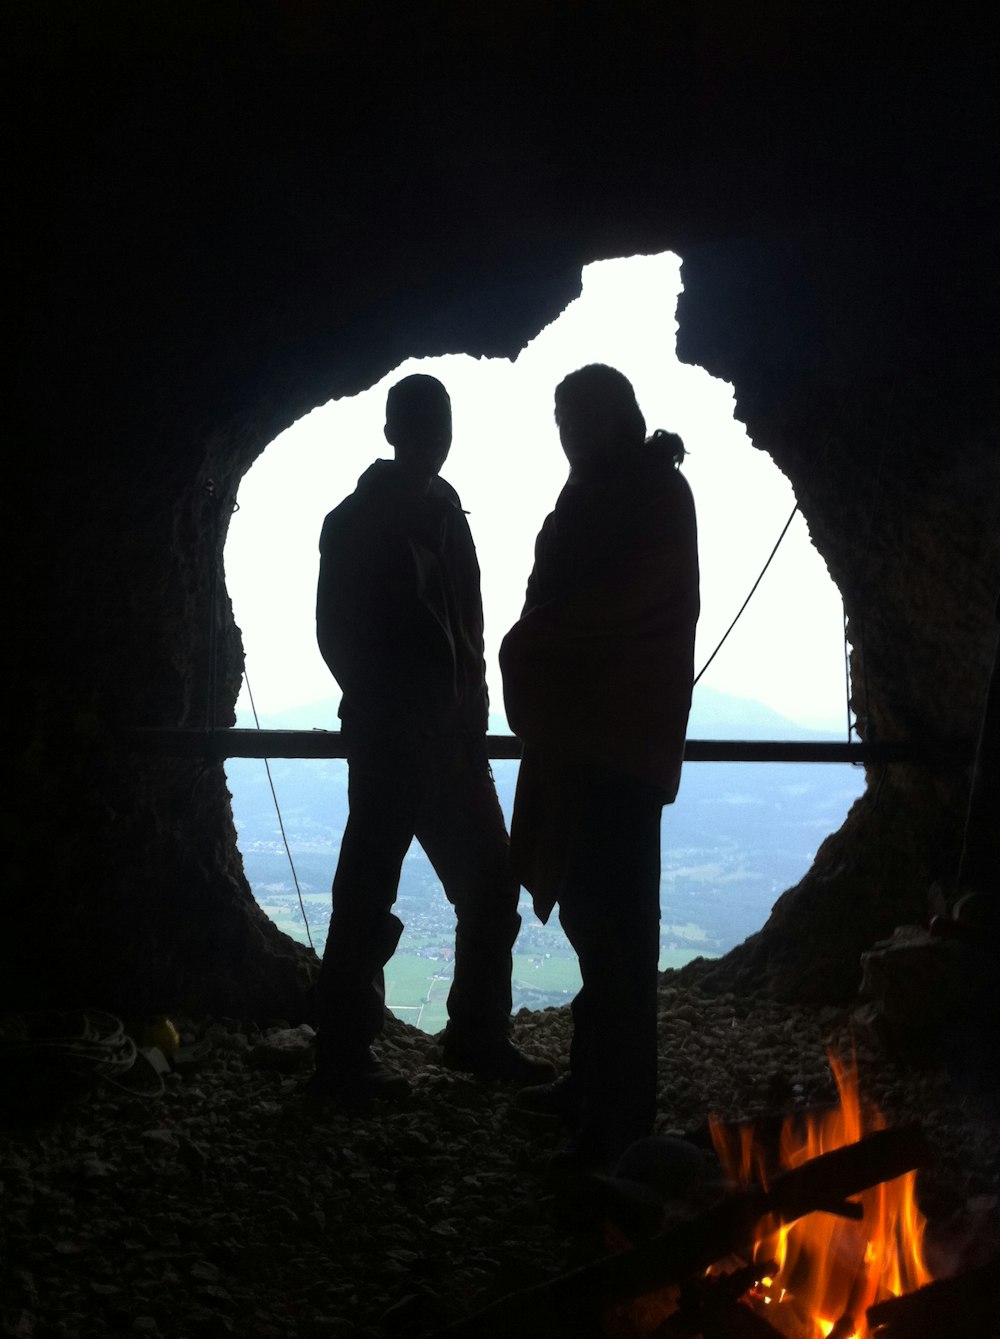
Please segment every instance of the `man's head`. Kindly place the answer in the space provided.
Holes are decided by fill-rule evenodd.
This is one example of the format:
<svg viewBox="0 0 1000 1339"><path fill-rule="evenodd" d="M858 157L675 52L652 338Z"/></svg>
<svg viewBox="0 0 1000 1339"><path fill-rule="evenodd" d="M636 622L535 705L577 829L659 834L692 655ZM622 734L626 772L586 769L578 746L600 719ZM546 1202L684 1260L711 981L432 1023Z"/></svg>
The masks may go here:
<svg viewBox="0 0 1000 1339"><path fill-rule="evenodd" d="M386 407L385 438L394 449L396 463L416 478L429 480L438 474L448 455L452 438L451 402L445 386L433 376L414 373L395 384L388 392Z"/></svg>
<svg viewBox="0 0 1000 1339"><path fill-rule="evenodd" d="M625 464L644 445L646 426L630 382L622 373L607 365L591 363L570 374L557 386L555 393L555 417L562 445L573 473L581 477L606 473Z"/></svg>

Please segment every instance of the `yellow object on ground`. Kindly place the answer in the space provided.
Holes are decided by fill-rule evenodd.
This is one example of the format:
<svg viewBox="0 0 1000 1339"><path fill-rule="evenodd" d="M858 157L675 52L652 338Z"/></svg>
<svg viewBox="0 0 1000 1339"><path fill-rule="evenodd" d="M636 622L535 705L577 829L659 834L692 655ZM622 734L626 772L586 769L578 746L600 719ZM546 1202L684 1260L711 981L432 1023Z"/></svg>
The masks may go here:
<svg viewBox="0 0 1000 1339"><path fill-rule="evenodd" d="M153 1020L147 1025L144 1031L142 1040L144 1046L156 1046L169 1058L175 1054L180 1045L180 1036L174 1024L164 1016Z"/></svg>

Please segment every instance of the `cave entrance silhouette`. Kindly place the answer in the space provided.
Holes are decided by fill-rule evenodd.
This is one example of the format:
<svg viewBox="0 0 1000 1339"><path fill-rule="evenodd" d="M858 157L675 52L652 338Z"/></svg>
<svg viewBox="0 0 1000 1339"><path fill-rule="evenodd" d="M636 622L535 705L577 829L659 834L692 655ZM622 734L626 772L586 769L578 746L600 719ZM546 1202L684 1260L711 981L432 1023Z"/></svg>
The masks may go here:
<svg viewBox="0 0 1000 1339"><path fill-rule="evenodd" d="M566 475L551 410L552 388L565 372L588 361L612 362L632 379L649 427L678 430L691 452L684 465L698 504L704 594L696 665L704 666L762 568L795 502L790 487L769 457L754 449L734 414L733 389L675 358L676 308L682 261L670 254L596 263L583 270L582 294L512 362L453 355L407 361L362 395L320 407L276 439L243 479L225 550L227 583L246 648L248 679L262 726L337 730L336 689L314 643L314 607L318 536L324 513L346 495L373 458L389 454L381 434L386 388L411 370L430 372L447 385L453 400L455 440L444 472L468 508L482 567L493 734L507 734L495 656L500 639L519 612L535 534ZM678 966L698 955L718 956L761 927L778 895L804 875L821 838L836 828L865 785L861 769L771 762L749 770L731 761L687 769L678 804L664 816L662 967ZM690 734L710 738L822 740L845 736L844 653L839 596L798 515L753 601L696 690ZM322 950L329 910L329 885L346 814L346 763L329 758L273 761L267 774L259 759L231 759L226 768L245 871L258 902L282 930ZM429 1032L443 1025L453 917L426 859L416 845L405 861L398 910L407 926L389 996L390 1007ZM576 964L558 926L541 927L526 904L515 969L515 1001L528 1007L567 1002L577 987ZM517 763L495 761L498 789L509 816ZM246 683L237 707L239 726L255 725Z"/></svg>

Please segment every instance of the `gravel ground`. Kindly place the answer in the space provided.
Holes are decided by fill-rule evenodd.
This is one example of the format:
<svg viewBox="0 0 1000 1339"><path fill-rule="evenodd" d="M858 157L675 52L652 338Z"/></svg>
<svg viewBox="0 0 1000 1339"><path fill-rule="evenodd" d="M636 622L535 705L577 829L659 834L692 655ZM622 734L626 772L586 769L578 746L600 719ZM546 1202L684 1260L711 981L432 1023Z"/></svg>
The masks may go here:
<svg viewBox="0 0 1000 1339"><path fill-rule="evenodd" d="M141 1099L97 1081L53 1114L9 1122L0 1132L3 1273L0 1277L0 1332L20 1339L144 1334L155 1336L423 1336L503 1295L548 1278L579 1261L580 1233L567 1224L546 1187L545 1166L563 1131L555 1122L516 1110L510 1089L478 1083L439 1067L432 1038L392 1020L381 1048L384 1058L411 1076L415 1093L406 1105L359 1115L310 1108L300 1093L311 1062L309 1047L282 1048L282 1024L263 1030L230 1020L175 1020L201 1058L166 1076L162 1095ZM660 1130L700 1138L709 1111L730 1121L828 1103L835 1097L826 1046L846 1054L851 1038L842 1012L799 1010L768 1001L706 996L668 973L662 981ZM940 1068L900 1068L859 1047L862 1090L892 1121L920 1118L935 1148L935 1164L921 1175L921 1199L939 1249L956 1268L1000 1252L1000 1167L996 1095L973 1095ZM520 1014L514 1022L517 1042L564 1065L571 1026L566 1009Z"/></svg>

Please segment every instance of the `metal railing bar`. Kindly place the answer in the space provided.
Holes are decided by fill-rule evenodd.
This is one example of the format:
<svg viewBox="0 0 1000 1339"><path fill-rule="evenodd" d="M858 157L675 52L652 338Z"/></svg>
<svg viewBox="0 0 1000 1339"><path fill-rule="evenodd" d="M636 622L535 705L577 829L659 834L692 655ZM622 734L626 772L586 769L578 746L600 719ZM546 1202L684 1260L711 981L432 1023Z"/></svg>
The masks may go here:
<svg viewBox="0 0 1000 1339"><path fill-rule="evenodd" d="M738 762L893 763L916 763L963 766L971 761L973 754L972 742L935 740L919 743L910 741L848 742L820 740L775 741L771 740L687 739L684 754L685 762ZM208 757L217 762L229 758L343 759L347 755L341 732L322 729L315 730L166 728L147 728L133 731L129 739L138 751L188 757ZM493 760L520 759L522 744L514 735L487 735L488 755Z"/></svg>

